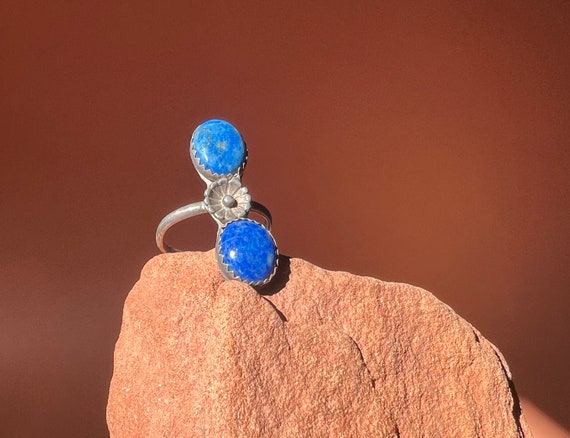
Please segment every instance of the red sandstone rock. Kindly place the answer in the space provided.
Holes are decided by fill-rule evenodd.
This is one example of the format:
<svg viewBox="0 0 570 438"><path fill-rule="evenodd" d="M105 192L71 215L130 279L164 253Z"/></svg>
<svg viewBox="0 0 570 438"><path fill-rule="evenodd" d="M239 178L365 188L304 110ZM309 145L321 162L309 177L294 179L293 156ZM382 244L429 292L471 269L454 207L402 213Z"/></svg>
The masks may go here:
<svg viewBox="0 0 570 438"><path fill-rule="evenodd" d="M246 284L221 279L212 252L160 255L149 262L126 301L122 328L115 352L115 368L110 390L107 416L111 437L190 437L194 436L293 437L349 436L456 437L511 437L530 436L511 382L509 370L501 354L470 325L432 295L420 288L325 270L298 259L285 260L275 281L270 295L262 296Z"/></svg>

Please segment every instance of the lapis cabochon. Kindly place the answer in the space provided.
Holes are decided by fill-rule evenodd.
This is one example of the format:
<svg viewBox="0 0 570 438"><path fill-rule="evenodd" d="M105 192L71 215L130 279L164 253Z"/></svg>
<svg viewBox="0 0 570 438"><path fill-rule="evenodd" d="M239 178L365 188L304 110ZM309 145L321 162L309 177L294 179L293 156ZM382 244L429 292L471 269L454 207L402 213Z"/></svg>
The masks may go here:
<svg viewBox="0 0 570 438"><path fill-rule="evenodd" d="M223 263L227 265L229 270L240 280L250 283L260 283L265 281L273 274L277 261L277 251L275 242L272 236L260 223L247 219L240 219L227 224L222 231L219 238L219 249Z"/></svg>
<svg viewBox="0 0 570 438"><path fill-rule="evenodd" d="M245 161L247 153L245 144L241 136L235 127L227 121L216 119L212 119L203 123L196 128L191 138L190 145L190 152L204 169L216 175L226 175L235 174L243 165Z"/></svg>

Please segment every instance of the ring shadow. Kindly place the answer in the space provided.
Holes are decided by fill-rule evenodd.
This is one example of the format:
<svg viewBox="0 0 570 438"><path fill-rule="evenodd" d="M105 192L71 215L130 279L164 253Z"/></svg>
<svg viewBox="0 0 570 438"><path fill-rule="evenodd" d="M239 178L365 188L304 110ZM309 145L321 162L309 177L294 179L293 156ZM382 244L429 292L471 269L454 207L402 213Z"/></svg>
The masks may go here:
<svg viewBox="0 0 570 438"><path fill-rule="evenodd" d="M274 277L268 284L256 289L261 296L271 296L276 294L283 290L287 284L289 280L291 272L290 263L290 257L283 255L279 255L277 271Z"/></svg>

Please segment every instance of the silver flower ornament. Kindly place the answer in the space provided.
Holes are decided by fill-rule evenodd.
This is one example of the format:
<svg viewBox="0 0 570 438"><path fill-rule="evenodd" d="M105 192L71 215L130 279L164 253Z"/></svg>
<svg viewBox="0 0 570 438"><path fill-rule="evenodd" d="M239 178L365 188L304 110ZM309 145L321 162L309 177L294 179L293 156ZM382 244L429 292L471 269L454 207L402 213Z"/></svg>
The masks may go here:
<svg viewBox="0 0 570 438"><path fill-rule="evenodd" d="M248 193L247 187L241 185L240 179L236 177L229 178L222 178L211 183L205 193L205 198L204 203L208 212L217 220L222 224L244 217L249 211L251 207L251 197Z"/></svg>

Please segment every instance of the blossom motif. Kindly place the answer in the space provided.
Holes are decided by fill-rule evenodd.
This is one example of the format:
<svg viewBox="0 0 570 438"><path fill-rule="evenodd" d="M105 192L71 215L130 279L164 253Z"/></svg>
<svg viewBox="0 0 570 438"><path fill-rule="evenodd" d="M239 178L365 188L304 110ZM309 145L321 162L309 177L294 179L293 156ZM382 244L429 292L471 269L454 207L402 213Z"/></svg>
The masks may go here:
<svg viewBox="0 0 570 438"><path fill-rule="evenodd" d="M205 198L204 203L208 212L217 220L223 224L243 217L247 214L251 207L251 197L248 193L247 187L242 186L239 178L233 177L231 179L221 178L211 183L205 193Z"/></svg>

